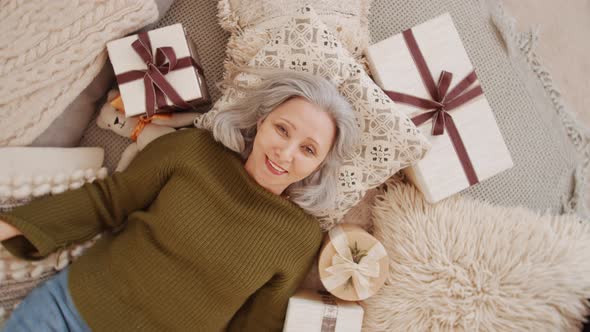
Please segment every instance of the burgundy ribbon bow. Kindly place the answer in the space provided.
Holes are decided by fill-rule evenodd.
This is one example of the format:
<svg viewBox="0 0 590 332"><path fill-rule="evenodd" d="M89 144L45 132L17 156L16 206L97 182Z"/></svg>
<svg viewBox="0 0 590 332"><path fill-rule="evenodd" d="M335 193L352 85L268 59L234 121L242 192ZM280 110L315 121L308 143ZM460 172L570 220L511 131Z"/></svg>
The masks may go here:
<svg viewBox="0 0 590 332"><path fill-rule="evenodd" d="M474 169L452 117L448 112L483 94L482 88L478 85L467 91L466 91L477 79L474 69L452 89L448 92L452 79L452 73L443 70L439 77L438 83L436 84L415 39L412 30L404 30L402 34L422 79L432 99L430 100L402 93L385 90L383 91L394 101L404 103L426 110L433 110L417 115L411 119L417 127L432 118L433 120L432 135L442 135L446 127L450 139L456 151L470 185L473 185L479 182Z"/></svg>
<svg viewBox="0 0 590 332"><path fill-rule="evenodd" d="M147 64L147 69L143 70L133 70L115 76L119 85L139 79L143 79L145 88L146 112L148 116L152 116L158 108L163 108L168 107L166 100L166 96L171 100L174 106L186 109L192 108L177 92L167 80L164 76L171 71L188 67L195 67L198 71L199 68L191 57L185 57L178 60L172 47L161 47L156 49L155 60L151 49L151 45L147 32L138 33L138 39L132 43L132 47L141 58Z"/></svg>

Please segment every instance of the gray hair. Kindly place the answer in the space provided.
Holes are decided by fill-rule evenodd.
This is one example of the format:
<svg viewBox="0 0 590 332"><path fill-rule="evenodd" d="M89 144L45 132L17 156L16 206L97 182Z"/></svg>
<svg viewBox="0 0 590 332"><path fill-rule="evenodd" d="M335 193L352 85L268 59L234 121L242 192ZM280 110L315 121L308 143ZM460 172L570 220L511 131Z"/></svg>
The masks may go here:
<svg viewBox="0 0 590 332"><path fill-rule="evenodd" d="M336 124L336 136L333 144L326 157L317 169L304 179L287 187L285 192L293 202L309 213L316 215L327 209L335 208L334 204L336 200L338 179L338 170L346 156L356 144L360 135L359 127L356 122L356 117L350 105L331 82L318 76L302 72L295 72L280 70L261 70L256 71L246 70L261 77L261 82L256 87L246 89L233 86L245 92L246 97L229 107L218 112L213 119L212 129L215 139L234 151L239 152L244 160L249 157L257 130L257 122L265 118L278 106L293 97L302 97L329 114Z"/></svg>

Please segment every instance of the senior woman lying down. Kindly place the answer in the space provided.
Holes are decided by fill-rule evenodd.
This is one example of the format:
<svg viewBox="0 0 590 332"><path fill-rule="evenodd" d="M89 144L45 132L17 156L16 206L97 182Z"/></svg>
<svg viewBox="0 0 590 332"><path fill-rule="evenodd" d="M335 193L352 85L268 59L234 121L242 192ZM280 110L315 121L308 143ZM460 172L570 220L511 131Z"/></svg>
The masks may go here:
<svg viewBox="0 0 590 332"><path fill-rule="evenodd" d="M125 171L62 194L42 198L0 216L0 241L12 253L25 259L38 259L68 245L93 238L96 234L106 231L99 241L74 263L32 291L13 313L5 325L4 331L40 331L52 329L63 331L216 331L226 329L232 331L266 331L281 330L288 300L305 276L321 243L322 236L318 222L309 213L331 207L336 189L336 171L346 153L354 146L358 128L351 108L330 82L309 74L289 72L270 72L263 75L261 83L232 108L220 111L213 120L213 133L195 128L170 133L155 140L142 150Z"/></svg>

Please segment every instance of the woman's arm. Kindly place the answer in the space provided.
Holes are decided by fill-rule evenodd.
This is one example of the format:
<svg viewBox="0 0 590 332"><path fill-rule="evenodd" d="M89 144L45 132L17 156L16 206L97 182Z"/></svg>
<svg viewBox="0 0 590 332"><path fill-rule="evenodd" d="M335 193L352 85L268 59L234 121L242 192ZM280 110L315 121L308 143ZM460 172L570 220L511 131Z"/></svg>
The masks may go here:
<svg viewBox="0 0 590 332"><path fill-rule="evenodd" d="M127 216L135 211L146 209L157 196L173 171L171 160L177 152L180 144L173 133L161 137L148 144L135 158L125 172L117 172L104 179L85 184L80 188L34 200L26 205L17 207L6 213L0 213L0 219L13 227L2 227L10 238L3 240L2 245L14 255L26 259L37 259L45 256L59 248L65 247L73 243L88 240L108 229L118 230L127 222ZM15 228L23 235L18 237Z"/></svg>
<svg viewBox="0 0 590 332"><path fill-rule="evenodd" d="M292 260L293 265L290 274L276 275L266 284L252 295L233 317L227 327L227 332L240 331L238 332L275 331L279 332L283 329L284 321L289 299L295 292L306 276L313 261L317 247L314 251L298 260Z"/></svg>

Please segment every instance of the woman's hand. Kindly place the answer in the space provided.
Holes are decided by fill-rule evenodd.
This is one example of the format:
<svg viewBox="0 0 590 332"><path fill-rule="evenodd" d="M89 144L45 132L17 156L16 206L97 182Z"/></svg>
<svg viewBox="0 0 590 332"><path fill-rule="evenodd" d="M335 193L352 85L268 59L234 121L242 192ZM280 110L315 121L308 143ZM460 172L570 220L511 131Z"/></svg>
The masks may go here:
<svg viewBox="0 0 590 332"><path fill-rule="evenodd" d="M0 219L0 241L4 241L5 240L21 234L22 234L18 229L4 221Z"/></svg>

